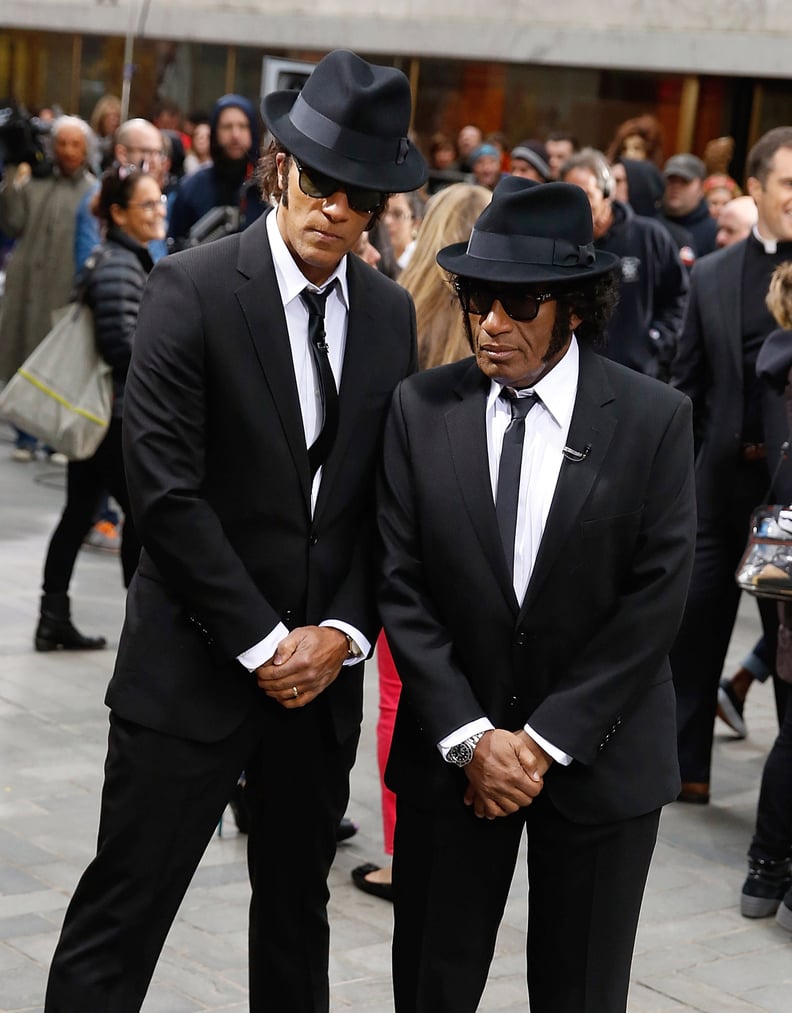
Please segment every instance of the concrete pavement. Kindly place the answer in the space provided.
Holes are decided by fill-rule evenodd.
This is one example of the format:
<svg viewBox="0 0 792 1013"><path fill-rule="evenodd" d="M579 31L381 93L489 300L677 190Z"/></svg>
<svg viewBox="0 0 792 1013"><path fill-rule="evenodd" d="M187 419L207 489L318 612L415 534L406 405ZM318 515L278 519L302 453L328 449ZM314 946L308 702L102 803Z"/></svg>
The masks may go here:
<svg viewBox="0 0 792 1013"><path fill-rule="evenodd" d="M32 645L43 556L63 501L64 471L43 461L25 465L10 462L9 430L0 424L0 1013L34 1013L42 1008L46 971L69 896L94 850L107 718L102 702L124 609L119 560L89 551L81 553L72 589L75 620L83 632L108 635L109 650L82 654L35 654ZM727 1013L762 1010L779 1013L792 1011L792 938L771 920L749 921L740 917L738 903L763 762L774 736L775 722L769 686L754 686L745 709L751 737L738 743L718 728L713 777L713 802L708 808L675 804L665 809L638 936L629 1007L631 1013L666 1013L687 1010ZM242 1013L246 1012L246 916L248 897L244 841L229 818L224 835L211 842L171 932L144 1009L145 1013ZM383 862L375 752L376 672L369 665L365 723L348 814L362 827L356 837L341 846L331 875L332 1009L391 1013L389 971L390 905L356 891L348 874L363 861ZM525 874L519 867L481 1011L528 1010L524 978ZM754 603L744 600L727 664L730 671L756 638L758 627Z"/></svg>

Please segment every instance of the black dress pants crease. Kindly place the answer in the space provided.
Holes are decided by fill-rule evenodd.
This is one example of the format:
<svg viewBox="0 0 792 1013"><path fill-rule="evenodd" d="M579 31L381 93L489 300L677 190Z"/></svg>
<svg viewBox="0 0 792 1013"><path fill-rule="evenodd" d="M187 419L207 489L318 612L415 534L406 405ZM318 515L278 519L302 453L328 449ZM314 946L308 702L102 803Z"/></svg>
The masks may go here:
<svg viewBox="0 0 792 1013"><path fill-rule="evenodd" d="M545 793L515 815L490 821L478 819L467 806L424 812L398 799L393 871L394 907L393 975L396 1013L475 1013L487 978L524 828L527 834L529 896L528 901L527 974L531 1013L618 1013L625 1010L636 927L659 823L659 811L621 822L590 826L573 823L559 813Z"/></svg>
<svg viewBox="0 0 792 1013"><path fill-rule="evenodd" d="M250 921L250 1008L253 1013L328 1013L326 877L335 852L335 827L346 809L349 776L358 737L339 745L326 743L318 706L280 713L267 705L255 710L231 736L215 744L183 740L111 716L97 853L74 892L51 966L45 1008L46 1013L139 1013L167 933L241 770L245 769L252 794L252 824L248 841L248 859L253 892Z"/></svg>
<svg viewBox="0 0 792 1013"><path fill-rule="evenodd" d="M103 494L108 491L119 503L125 516L122 532L121 559L125 587L128 587L137 566L140 553L140 545L131 512L122 456L122 419L113 418L106 436L93 456L83 461L69 461L67 468L67 490L65 507L59 522L51 538L44 567L43 592L48 593L68 592L74 566L84 538L94 522L97 507Z"/></svg>
<svg viewBox="0 0 792 1013"><path fill-rule="evenodd" d="M766 497L769 478L766 462L740 462L735 476L732 499L723 508L717 519L699 519L694 567L681 627L670 655L677 702L678 748L682 782L709 782L718 686L736 618L741 592L735 581L734 574L746 545L751 513ZM775 657L778 620L775 602L756 599L770 658Z"/></svg>

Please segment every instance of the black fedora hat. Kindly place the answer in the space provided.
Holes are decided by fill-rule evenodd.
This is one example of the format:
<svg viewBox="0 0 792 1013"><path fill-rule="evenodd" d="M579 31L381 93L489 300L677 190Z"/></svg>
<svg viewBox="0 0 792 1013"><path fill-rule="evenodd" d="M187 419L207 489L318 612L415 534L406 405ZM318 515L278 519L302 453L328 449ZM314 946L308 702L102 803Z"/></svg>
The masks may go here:
<svg viewBox="0 0 792 1013"><path fill-rule="evenodd" d="M450 245L439 252L436 259L440 266L453 274L485 281L512 284L576 281L600 276L614 270L620 258L594 248L592 217L588 199L584 191L576 185L554 182L540 184L520 177L506 176L497 184L491 202L478 218L468 242Z"/></svg>
<svg viewBox="0 0 792 1013"><path fill-rule="evenodd" d="M350 51L335 50L318 63L300 91L276 91L263 97L261 109L265 123L276 139L301 162L344 183L387 192L403 192L419 188L427 178L428 170L422 155L407 137L411 114L411 91L406 75L394 68L372 65Z"/></svg>

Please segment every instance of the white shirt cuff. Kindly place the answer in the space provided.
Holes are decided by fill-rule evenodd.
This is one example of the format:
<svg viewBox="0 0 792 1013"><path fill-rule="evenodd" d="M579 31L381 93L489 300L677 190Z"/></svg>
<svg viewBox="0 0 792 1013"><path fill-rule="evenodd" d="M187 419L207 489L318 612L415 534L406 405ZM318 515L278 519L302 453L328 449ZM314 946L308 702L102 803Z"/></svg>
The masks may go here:
<svg viewBox="0 0 792 1013"><path fill-rule="evenodd" d="M339 630L350 637L361 651L361 656L358 658L349 658L344 661L343 666L351 666L359 663L365 660L369 655L371 651L371 643L363 636L361 632L351 625L336 619L323 620L319 625L322 627L331 627Z"/></svg>
<svg viewBox="0 0 792 1013"><path fill-rule="evenodd" d="M533 730L530 725L525 724L524 729L527 734L557 762L566 767L571 764L573 757L567 754L549 742Z"/></svg>
<svg viewBox="0 0 792 1013"><path fill-rule="evenodd" d="M444 760L445 760L450 749L476 733L483 732L494 729L494 726L488 718L480 718L457 729L441 740L437 745L440 752Z"/></svg>
<svg viewBox="0 0 792 1013"><path fill-rule="evenodd" d="M238 656L237 660L251 672L270 660L274 655L280 641L288 635L289 631L284 624L279 623L268 636Z"/></svg>

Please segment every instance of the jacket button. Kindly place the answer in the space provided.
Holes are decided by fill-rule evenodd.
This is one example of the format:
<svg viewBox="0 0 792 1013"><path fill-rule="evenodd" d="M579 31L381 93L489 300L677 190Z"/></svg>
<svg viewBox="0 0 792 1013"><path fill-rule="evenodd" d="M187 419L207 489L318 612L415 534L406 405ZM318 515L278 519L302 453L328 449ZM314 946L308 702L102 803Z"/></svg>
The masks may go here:
<svg viewBox="0 0 792 1013"><path fill-rule="evenodd" d="M311 546L315 546L318 542L318 538L315 534L310 536L309 541L309 545Z"/></svg>
<svg viewBox="0 0 792 1013"><path fill-rule="evenodd" d="M516 708L519 699L515 696L511 696L507 704L508 708Z"/></svg>
<svg viewBox="0 0 792 1013"><path fill-rule="evenodd" d="M517 634L514 642L516 646L523 646L527 643L528 639L527 634L522 631Z"/></svg>

